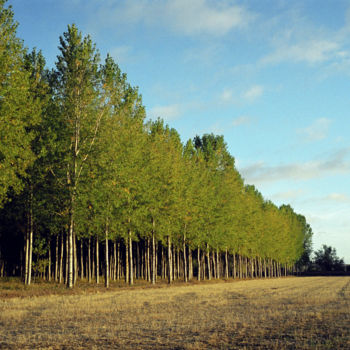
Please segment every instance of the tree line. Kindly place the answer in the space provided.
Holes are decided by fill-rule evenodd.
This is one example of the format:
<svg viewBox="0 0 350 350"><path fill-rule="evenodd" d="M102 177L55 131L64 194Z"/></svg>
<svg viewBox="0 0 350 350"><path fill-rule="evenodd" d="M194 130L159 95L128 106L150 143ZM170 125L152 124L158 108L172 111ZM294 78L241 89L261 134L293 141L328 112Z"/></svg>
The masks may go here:
<svg viewBox="0 0 350 350"><path fill-rule="evenodd" d="M296 213L289 205L278 206L264 198L254 186L246 184L236 168L233 156L228 151L223 136L208 134L197 136L183 144L177 131L164 123L162 119L148 122L139 89L130 85L126 76L109 54L103 61L90 36L83 36L75 25L68 26L67 30L59 39L59 54L54 68L50 70L45 67L45 59L40 51L26 49L16 33L17 24L14 20L11 7L6 7L6 0L0 0L0 272L0 276L20 275L27 285L36 276L64 283L71 289L79 278L99 283L101 275L107 288L110 280L124 279L131 285L135 279L144 279L154 284L158 278L167 279L169 283L177 279L189 280L194 279L268 277L286 275L310 253L312 232L304 216Z"/></svg>

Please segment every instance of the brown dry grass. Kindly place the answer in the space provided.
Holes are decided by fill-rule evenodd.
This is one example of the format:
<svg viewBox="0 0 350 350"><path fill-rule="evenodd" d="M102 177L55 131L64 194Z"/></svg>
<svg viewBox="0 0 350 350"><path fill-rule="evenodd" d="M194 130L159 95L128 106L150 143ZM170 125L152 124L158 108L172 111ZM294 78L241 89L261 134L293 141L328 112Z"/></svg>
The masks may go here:
<svg viewBox="0 0 350 350"><path fill-rule="evenodd" d="M350 349L350 277L307 277L303 278L290 278L190 285L186 286L180 285L167 288L149 288L115 289L106 293L84 293L69 295L54 295L25 298L1 298L0 303L0 348L7 349L217 349Z"/></svg>

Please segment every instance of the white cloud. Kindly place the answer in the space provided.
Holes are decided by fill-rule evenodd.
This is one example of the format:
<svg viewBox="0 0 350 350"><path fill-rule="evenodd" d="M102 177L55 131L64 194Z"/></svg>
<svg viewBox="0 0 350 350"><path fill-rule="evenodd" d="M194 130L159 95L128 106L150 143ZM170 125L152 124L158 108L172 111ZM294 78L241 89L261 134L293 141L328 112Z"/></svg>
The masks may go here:
<svg viewBox="0 0 350 350"><path fill-rule="evenodd" d="M246 25L251 19L251 15L242 7L230 4L228 1L222 1L219 6L210 5L208 1L204 0L171 0L166 3L165 9L166 17L169 19L172 26L177 32L183 33L188 35L199 34L204 34L223 35L235 28L240 28Z"/></svg>
<svg viewBox="0 0 350 350"><path fill-rule="evenodd" d="M156 26L161 25L169 28L175 32L186 35L211 35L218 36L226 34L232 30L242 28L254 19L254 15L242 6L234 5L230 0L225 0L218 2L211 2L207 0L145 0L139 0L127 1L109 1L107 4L103 2L104 8L99 10L99 20L102 24L109 25L117 23L142 23L148 26Z"/></svg>
<svg viewBox="0 0 350 350"><path fill-rule="evenodd" d="M330 194L324 198L324 199L328 201L343 202L348 202L350 201L350 197L348 195L341 193L332 193Z"/></svg>
<svg viewBox="0 0 350 350"><path fill-rule="evenodd" d="M280 192L274 194L270 197L274 200L277 200L288 201L300 198L305 192L303 191L305 190L297 189L296 190L292 190L288 191Z"/></svg>
<svg viewBox="0 0 350 350"><path fill-rule="evenodd" d="M232 89L224 89L221 94L220 97L220 101L224 103L228 103L233 102L234 97L234 93Z"/></svg>
<svg viewBox="0 0 350 350"><path fill-rule="evenodd" d="M151 119L155 119L159 117L165 120L165 121L169 121L177 119L181 114L180 106L177 104L172 104L174 105L160 106L156 106L150 109L148 115Z"/></svg>
<svg viewBox="0 0 350 350"><path fill-rule="evenodd" d="M264 91L263 87L259 85L255 85L243 93L243 98L250 101L253 101L261 96L263 96L262 95Z"/></svg>
<svg viewBox="0 0 350 350"><path fill-rule="evenodd" d="M253 119L247 116L241 116L236 118L231 122L231 126L235 127L243 125L250 124L252 120Z"/></svg>
<svg viewBox="0 0 350 350"><path fill-rule="evenodd" d="M345 174L350 173L350 159L349 161L350 148L340 150L321 160L317 160L301 163L282 164L273 166L268 165L263 162L258 162L242 168L240 170L241 174L247 181L249 183L259 184L269 182L284 181L288 181L292 180L296 181L301 180L306 180L341 174Z"/></svg>
<svg viewBox="0 0 350 350"><path fill-rule="evenodd" d="M262 58L260 62L262 64L272 64L284 62L304 62L312 64L327 61L331 59L336 56L340 56L340 45L336 42L325 40L319 40L315 39L288 45L284 44L276 48L275 51L269 54Z"/></svg>
<svg viewBox="0 0 350 350"><path fill-rule="evenodd" d="M321 118L316 120L311 124L311 125L305 128L301 129L298 130L298 132L302 137L305 141L309 141L309 142L321 140L326 138L328 133L331 122L331 120L326 118Z"/></svg>

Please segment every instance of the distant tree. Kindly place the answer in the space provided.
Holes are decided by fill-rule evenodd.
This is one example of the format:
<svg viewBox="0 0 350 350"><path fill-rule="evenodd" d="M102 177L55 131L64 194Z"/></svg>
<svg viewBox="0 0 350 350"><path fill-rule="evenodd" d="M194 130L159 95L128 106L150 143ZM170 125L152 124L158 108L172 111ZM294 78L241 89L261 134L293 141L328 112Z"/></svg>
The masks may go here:
<svg viewBox="0 0 350 350"><path fill-rule="evenodd" d="M314 262L321 271L336 271L342 269L344 266L344 261L338 257L336 253L336 249L330 246L324 245L323 244L322 248L316 251L315 254Z"/></svg>

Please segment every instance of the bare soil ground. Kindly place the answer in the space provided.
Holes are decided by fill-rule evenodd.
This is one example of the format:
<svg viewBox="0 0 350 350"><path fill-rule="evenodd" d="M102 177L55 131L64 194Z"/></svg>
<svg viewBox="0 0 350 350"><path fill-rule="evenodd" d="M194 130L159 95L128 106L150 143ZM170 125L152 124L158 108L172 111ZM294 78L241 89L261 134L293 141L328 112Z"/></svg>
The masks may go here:
<svg viewBox="0 0 350 350"><path fill-rule="evenodd" d="M18 296L14 293L6 294L0 284L0 349L7 349L350 349L350 277L301 277L264 280L178 285L170 287L145 288L141 286L134 288L121 288L117 285L110 291L104 293L102 288L91 290L80 287L74 292L66 292L62 289L52 294L53 287L47 287L47 293L33 293L34 287L28 291L29 297L25 297L26 290L21 290Z"/></svg>

